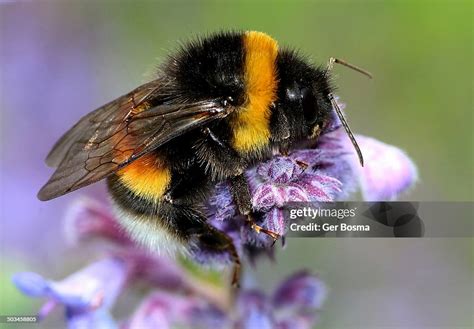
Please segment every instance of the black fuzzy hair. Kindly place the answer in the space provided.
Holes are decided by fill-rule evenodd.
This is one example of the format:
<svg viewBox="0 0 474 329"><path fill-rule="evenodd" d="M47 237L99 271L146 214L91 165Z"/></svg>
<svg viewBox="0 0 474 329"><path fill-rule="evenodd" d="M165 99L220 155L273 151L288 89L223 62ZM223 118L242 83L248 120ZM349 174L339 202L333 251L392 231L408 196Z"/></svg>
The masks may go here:
<svg viewBox="0 0 474 329"><path fill-rule="evenodd" d="M197 100L212 97L219 97L224 98L229 96L236 100L242 99L245 91L243 76L244 64L245 57L243 43L243 33L234 31L217 33L204 37L198 38L183 45L179 51L173 56L168 61L164 68L165 75L171 77L175 80L176 92L193 100Z"/></svg>
<svg viewBox="0 0 474 329"><path fill-rule="evenodd" d="M323 127L329 117L332 107L328 95L334 91L330 76L323 67L312 65L309 60L294 50L290 49L284 49L279 52L277 60L277 66L279 83L278 94L278 108L283 111L288 120L289 126L293 128L292 137L296 140L311 135L312 129L316 124ZM302 106L305 102L305 96L309 95L311 106ZM309 93L304 92L309 89Z"/></svg>

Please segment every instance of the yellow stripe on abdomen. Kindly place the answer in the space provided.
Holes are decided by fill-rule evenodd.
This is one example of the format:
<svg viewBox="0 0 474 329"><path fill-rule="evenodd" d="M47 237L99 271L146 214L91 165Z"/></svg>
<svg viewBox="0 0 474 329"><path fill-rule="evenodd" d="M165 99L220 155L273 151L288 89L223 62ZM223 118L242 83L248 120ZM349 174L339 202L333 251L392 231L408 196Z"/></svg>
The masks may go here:
<svg viewBox="0 0 474 329"><path fill-rule="evenodd" d="M148 154L141 157L122 169L116 172L121 183L138 196L155 201L161 198L165 192L171 180L171 172L169 168L164 165L163 161L154 154Z"/></svg>
<svg viewBox="0 0 474 329"><path fill-rule="evenodd" d="M268 144L270 137L270 104L276 100L277 88L278 80L277 82L276 60L278 52L278 46L276 41L266 34L259 32L252 31L245 33L243 37L245 56L244 70L245 86L245 90L247 98L247 102L242 109L239 109L235 118L232 123L234 132L233 145L236 150L242 152L246 152L258 149Z"/></svg>

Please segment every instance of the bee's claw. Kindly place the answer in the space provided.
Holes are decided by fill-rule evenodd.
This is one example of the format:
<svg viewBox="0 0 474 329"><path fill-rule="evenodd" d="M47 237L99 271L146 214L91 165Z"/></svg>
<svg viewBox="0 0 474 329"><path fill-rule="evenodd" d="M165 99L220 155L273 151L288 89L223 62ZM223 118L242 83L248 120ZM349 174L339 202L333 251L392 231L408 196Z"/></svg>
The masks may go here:
<svg viewBox="0 0 474 329"><path fill-rule="evenodd" d="M258 233L262 233L266 234L272 238L273 239L273 243L272 246L274 245L277 240L281 238L281 237L279 234L269 230L263 228L254 222L252 220L251 228L257 232Z"/></svg>
<svg viewBox="0 0 474 329"><path fill-rule="evenodd" d="M231 286L236 290L240 288L240 276L241 266L240 261L237 261L234 265L234 267L232 271L232 275Z"/></svg>
<svg viewBox="0 0 474 329"><path fill-rule="evenodd" d="M273 246L275 245L277 240L275 238L272 242L271 247L275 247Z"/></svg>
<svg viewBox="0 0 474 329"><path fill-rule="evenodd" d="M284 156L288 156L289 154L289 149L285 147L281 147L279 150L279 153Z"/></svg>
<svg viewBox="0 0 474 329"><path fill-rule="evenodd" d="M297 160L296 159L296 163L304 170L308 168L309 164L303 161Z"/></svg>

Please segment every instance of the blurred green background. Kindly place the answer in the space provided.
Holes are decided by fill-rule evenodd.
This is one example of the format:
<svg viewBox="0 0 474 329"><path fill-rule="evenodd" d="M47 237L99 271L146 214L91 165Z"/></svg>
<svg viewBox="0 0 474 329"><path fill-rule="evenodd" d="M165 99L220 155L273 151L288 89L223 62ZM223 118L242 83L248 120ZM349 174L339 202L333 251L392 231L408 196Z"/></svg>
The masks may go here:
<svg viewBox="0 0 474 329"><path fill-rule="evenodd" d="M149 79L156 64L177 46L177 41L186 41L194 36L225 29L260 30L271 35L284 45L299 49L317 63L326 63L330 56L343 58L372 72L375 77L373 81L342 67L336 67L338 94L347 105L346 112L355 132L373 137L406 150L418 166L420 183L403 199L429 201L473 201L473 2L469 1L229 1L124 2L118 1L83 2L57 2L3 4L0 8L2 17L15 26L1 27L16 32L21 39L29 31L22 26L32 20L39 40L65 39L62 47L74 46L79 38L83 47L73 48L87 57L89 89L94 91L87 100L51 109L52 113L75 111L71 117L76 119L96 107ZM258 267L257 274L264 287L269 288L279 279L304 265L320 273L330 288L329 299L321 313L320 328L471 328L473 324L473 239L437 239L409 240L365 239L291 239L285 251L278 252L276 264L266 262ZM56 256L40 261L26 251L18 252L4 244L1 260L0 310L2 314L34 313L40 303L22 296L11 287L9 277L14 271L29 269L60 277L78 266L70 261L65 262L67 268L48 268L48 264L57 263ZM6 127L2 108L2 130L6 139L15 122ZM67 129L75 119L52 124ZM45 131L44 136L51 144L57 136ZM2 207L7 207L7 193L2 191ZM56 251L51 254L76 255L71 251ZM38 214L49 204L37 204ZM17 152L2 146L2 152ZM60 63L61 55L52 58ZM7 42L1 42L1 47L8 47ZM43 165L38 161L31 168ZM46 181L46 172L39 181Z"/></svg>

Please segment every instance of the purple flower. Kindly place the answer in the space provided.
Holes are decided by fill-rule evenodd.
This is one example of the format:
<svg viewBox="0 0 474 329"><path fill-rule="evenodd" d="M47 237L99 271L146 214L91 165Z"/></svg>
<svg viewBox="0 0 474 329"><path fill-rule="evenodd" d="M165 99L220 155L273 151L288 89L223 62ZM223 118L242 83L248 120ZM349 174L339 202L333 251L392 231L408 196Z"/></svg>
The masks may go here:
<svg viewBox="0 0 474 329"><path fill-rule="evenodd" d="M237 328L245 329L262 328L273 328L284 329L288 328L305 329L311 328L316 320L316 315L326 297L326 287L317 277L310 274L308 272L302 271L291 276L277 287L271 296L267 296L258 290L250 290L242 292L239 296L238 303L238 312L240 319L237 323Z"/></svg>
<svg viewBox="0 0 474 329"><path fill-rule="evenodd" d="M228 294L223 281L213 285L171 260L149 252L136 242L122 229L114 215L103 205L87 199L81 199L71 206L66 217L65 231L69 242L77 244L99 239L106 240L106 257L61 281L50 281L35 273L18 273L13 280L18 289L29 296L46 298L47 302L39 312L42 318L59 305L64 305L69 328L116 328L117 324L111 317L109 312L121 291L132 283L139 281L147 284L151 291L128 320L122 322L121 329L166 328L180 327L193 328L241 328L309 329L314 323L327 294L326 288L319 278L306 272L296 273L281 284L269 296L259 290L244 287L235 295ZM417 178L416 168L409 158L399 149L367 137L357 136L358 141L365 156L365 167L360 167L352 145L335 117L320 137L316 145L292 151L289 155L278 155L245 171L249 183L253 210L252 220L264 229L274 232L284 237L288 224L282 209L293 202L306 202L321 203L346 199L359 188L367 201L392 200L411 186ZM207 206L211 224L231 237L238 253L251 261L262 252L272 256L272 239L253 230L247 218L238 214L227 182L218 184ZM203 263L216 262L229 263L229 255L208 252L203 250L195 255L196 260Z"/></svg>
<svg viewBox="0 0 474 329"><path fill-rule="evenodd" d="M218 221L234 217L237 213L237 208L233 201L233 198L229 186L226 182L216 184L215 193L210 197L209 204L213 211L212 218Z"/></svg>
<svg viewBox="0 0 474 329"><path fill-rule="evenodd" d="M120 292L130 283L141 281L154 288L203 296L210 295L209 299L213 299L211 288L206 290L183 270L179 265L170 260L151 253L132 241L120 227L107 208L100 204L84 197L72 204L67 214L65 222L65 231L70 243L83 243L96 239L102 239L109 242L106 249L107 258L97 262L58 282L50 281L35 273L19 273L13 277L13 281L17 288L25 294L32 297L43 297L49 299L39 313L41 319L59 304L65 305L68 328L116 328L108 312Z"/></svg>
<svg viewBox="0 0 474 329"><path fill-rule="evenodd" d="M336 200L347 198L351 193L360 188L365 201L384 201L393 200L412 186L418 179L416 166L404 152L394 146L383 143L372 138L359 135L355 136L364 155L365 162L364 167L360 166L354 152L353 147L342 128L322 136L317 146L321 151L319 162L317 168L328 175L339 180L343 184L341 193L337 196Z"/></svg>
<svg viewBox="0 0 474 329"><path fill-rule="evenodd" d="M60 304L64 305L69 328L116 328L116 327L109 313L110 308L112 307L124 284L127 276L126 266L122 260L114 258L109 258L92 264L80 271L60 281L50 281L37 274L28 272L16 274L13 278L14 283L20 291L29 296L47 298L48 301L39 313L39 317L42 318L48 314L54 307Z"/></svg>
<svg viewBox="0 0 474 329"><path fill-rule="evenodd" d="M28 296L47 298L46 302L39 312L40 318L43 318L59 305L64 305L68 328L98 329L119 327L118 322L111 318L110 312L117 298L126 287L133 288L129 283L143 282L152 290L130 317L121 323L120 329L167 328L181 327L197 329L203 328L309 328L315 319L315 313L320 307L326 295L324 286L319 279L304 272L295 275L277 287L272 295L268 296L259 290L242 288L235 297L235 304L225 285L210 283L185 271L182 267L168 259L149 253L133 242L119 227L115 219L104 206L88 199L83 199L73 204L66 219L66 235L76 243L84 243L99 238L108 241L107 258L96 262L60 281L50 281L35 273L19 273L13 277L13 281L19 290ZM233 221L218 221L225 227Z"/></svg>
<svg viewBox="0 0 474 329"><path fill-rule="evenodd" d="M310 329L315 322L317 312L320 308L326 296L326 288L318 278L306 272L299 272L290 277L277 287L271 296L265 295L262 291L255 289L245 289L239 292L234 308L225 307L221 304L216 304L201 298L159 292L155 292L145 299L130 318L120 329L172 328L179 327L196 329L201 328L215 328L262 329L285 328Z"/></svg>
<svg viewBox="0 0 474 329"><path fill-rule="evenodd" d="M278 289L273 294L272 298L274 305L280 308L288 307L292 308L295 307L299 309L320 309L326 297L327 292L324 284L317 277L311 276L307 271L302 271L295 274L282 283Z"/></svg>
<svg viewBox="0 0 474 329"><path fill-rule="evenodd" d="M65 223L65 227L66 237L73 243L86 242L95 239L103 239L110 243L107 247L108 254L123 259L127 267L128 281L142 280L158 287L177 290L181 289L186 290L191 289L191 284L180 267L172 261L164 257L152 253L133 241L121 227L109 209L99 203L87 198L81 198L72 204L67 213Z"/></svg>
<svg viewBox="0 0 474 329"><path fill-rule="evenodd" d="M383 143L372 138L361 136L357 136L359 142L365 151L366 164L363 168L356 167L359 173L358 177L365 201L393 200L397 198L400 194L409 189L418 178L417 170L415 165L403 151L393 146Z"/></svg>
<svg viewBox="0 0 474 329"><path fill-rule="evenodd" d="M319 150L313 153L312 157L308 156L309 150L303 151L295 151L289 156L279 156L275 157L271 160L256 167L255 171L250 173L250 183L252 194L252 203L255 210L268 210L274 207L280 208L290 202L311 202L309 201L324 202L333 201L335 196L341 189L341 182L336 179L319 172L312 169L317 163Z"/></svg>
<svg viewBox="0 0 474 329"><path fill-rule="evenodd" d="M107 240L123 246L123 245L130 246L134 244L127 234L121 228L109 209L104 205L89 198L84 197L74 201L69 207L65 217L65 222L64 229L67 241L72 244L76 244L95 238Z"/></svg>
<svg viewBox="0 0 474 329"><path fill-rule="evenodd" d="M282 209L294 202L310 202L317 203L347 200L353 192L360 189L365 201L375 201L392 200L412 186L417 179L416 167L404 152L395 147L364 136L356 136L365 158L365 166L361 167L349 138L343 129L337 116L333 115L332 120L315 145L302 149L296 149L286 156L278 155L247 170L246 175L250 187L254 212L262 214L255 221L263 228L283 236L289 224ZM237 210L233 202L227 183L221 183L217 187L210 203L212 223L229 234L239 235L238 239L234 241L243 245L250 256L254 256L260 249L269 247L273 242L267 235L254 232L243 218L237 215ZM232 220L237 224L229 228L219 222Z"/></svg>
<svg viewBox="0 0 474 329"><path fill-rule="evenodd" d="M226 328L230 322L228 315L222 310L203 299L197 298L193 296L186 296L160 292L154 292L144 300L132 316L120 329L153 329L157 328L164 329L179 327L188 328Z"/></svg>
<svg viewBox="0 0 474 329"><path fill-rule="evenodd" d="M239 315L240 319L237 323L237 328L242 329L250 329L254 328L271 329L273 328L272 321L273 323L271 305L267 297L261 292L257 290L251 290L242 293L239 297L238 303Z"/></svg>

